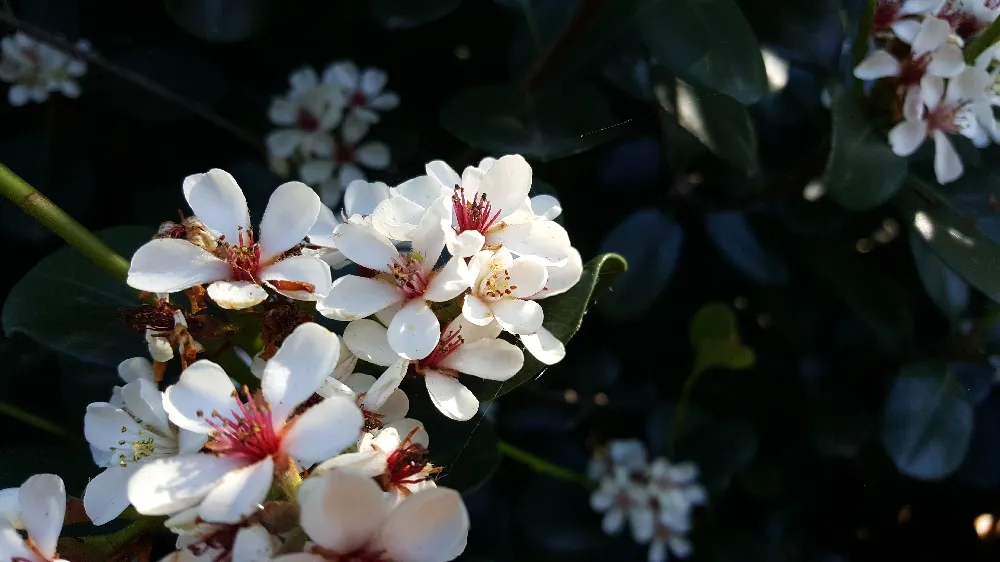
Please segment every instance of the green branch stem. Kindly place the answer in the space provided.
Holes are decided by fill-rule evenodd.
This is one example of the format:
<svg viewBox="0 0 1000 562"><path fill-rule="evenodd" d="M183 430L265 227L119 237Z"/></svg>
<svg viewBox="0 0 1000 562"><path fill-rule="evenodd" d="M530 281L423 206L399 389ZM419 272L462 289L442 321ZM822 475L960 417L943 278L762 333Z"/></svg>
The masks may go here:
<svg viewBox="0 0 1000 562"><path fill-rule="evenodd" d="M681 425L685 419L695 385L705 371L706 370L696 363L695 367L685 382L675 410L674 416L668 434L668 450L671 456L674 454L674 449L676 442L676 437L680 432Z"/></svg>
<svg viewBox="0 0 1000 562"><path fill-rule="evenodd" d="M68 440L68 441L79 442L81 437L55 423L45 419L37 415L5 402L0 402L0 414L4 415L17 420L25 424Z"/></svg>
<svg viewBox="0 0 1000 562"><path fill-rule="evenodd" d="M965 48L964 57L967 64L974 65L977 58L990 48L1000 41L1000 18L994 22Z"/></svg>
<svg viewBox="0 0 1000 562"><path fill-rule="evenodd" d="M4 165L0 164L0 192L36 220L91 260L96 265L119 281L125 282L130 263L109 247L86 228L74 219L50 200Z"/></svg>
<svg viewBox="0 0 1000 562"><path fill-rule="evenodd" d="M594 488L594 483L584 475L569 469L554 464L509 443L501 440L497 445L498 451L503 455L526 466L535 472L581 485L587 488Z"/></svg>

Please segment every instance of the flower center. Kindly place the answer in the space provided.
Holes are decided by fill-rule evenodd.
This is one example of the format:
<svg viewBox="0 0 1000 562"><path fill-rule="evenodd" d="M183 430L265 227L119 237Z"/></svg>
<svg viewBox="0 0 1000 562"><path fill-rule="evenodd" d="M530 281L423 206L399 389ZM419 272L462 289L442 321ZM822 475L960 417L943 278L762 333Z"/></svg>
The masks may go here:
<svg viewBox="0 0 1000 562"><path fill-rule="evenodd" d="M480 283L478 292L480 297L486 300L492 301L496 301L512 294L512 291L517 289L517 285L510 284L511 278L509 272L500 264L494 263L490 265L490 271Z"/></svg>
<svg viewBox="0 0 1000 562"><path fill-rule="evenodd" d="M900 70L899 81L901 84L907 86L919 84L921 80L925 75L930 62L930 53L926 53L918 57L911 58L904 62Z"/></svg>
<svg viewBox="0 0 1000 562"><path fill-rule="evenodd" d="M975 14L962 9L961 0L948 0L941 9L938 16L947 21L958 36L964 39L967 39L985 28L988 22L983 22L976 18ZM983 6L989 9L994 9L1000 5L996 0L983 0Z"/></svg>
<svg viewBox="0 0 1000 562"><path fill-rule="evenodd" d="M383 415L367 409L362 404L365 394L366 393L362 393L357 396L356 402L359 408L362 411L364 419L363 432L370 432L383 429L384 427Z"/></svg>
<svg viewBox="0 0 1000 562"><path fill-rule="evenodd" d="M897 20L901 5L901 0L881 0L878 4L873 20L873 29L884 29L888 28Z"/></svg>
<svg viewBox="0 0 1000 562"><path fill-rule="evenodd" d="M961 131L963 118L960 114L963 104L949 105L942 104L929 111L926 118L929 133L938 130L952 135L957 134Z"/></svg>
<svg viewBox="0 0 1000 562"><path fill-rule="evenodd" d="M245 385L242 390L246 401L240 399L238 392L234 390L232 395L238 410L231 411L229 417L225 417L216 411L206 417L201 411L197 414L215 430L205 446L207 450L221 456L225 456L243 458L250 462L256 462L279 452L281 447L281 437L275 432L270 408L260 395L253 396Z"/></svg>
<svg viewBox="0 0 1000 562"><path fill-rule="evenodd" d="M320 125L319 119L311 113L303 109L300 109L297 116L296 122L299 129L305 132L314 132L318 130Z"/></svg>
<svg viewBox="0 0 1000 562"><path fill-rule="evenodd" d="M345 163L352 163L356 161L356 152L355 147L344 142L339 142L334 144L334 148L333 159L337 162L342 164Z"/></svg>
<svg viewBox="0 0 1000 562"><path fill-rule="evenodd" d="M397 256L391 263L387 264L388 271L392 277L392 281L407 298L414 298L423 294L426 290L430 280L423 267L424 258L416 250L408 253Z"/></svg>
<svg viewBox="0 0 1000 562"><path fill-rule="evenodd" d="M354 107L362 107L367 105L367 97L365 93L360 89L354 91L354 92L350 98L348 104Z"/></svg>
<svg viewBox="0 0 1000 562"><path fill-rule="evenodd" d="M501 210L499 209L491 215L492 208L485 193L481 193L471 201L467 201L462 187L456 184L452 198L453 207L457 220L457 224L455 228L456 233L467 231L477 231L485 235L488 230L492 227L498 218Z"/></svg>
<svg viewBox="0 0 1000 562"><path fill-rule="evenodd" d="M237 525L225 525L186 547L195 556L201 557L210 551L219 551L218 555L211 559L212 562L222 562L232 560L232 551L234 546L236 535L241 527Z"/></svg>
<svg viewBox="0 0 1000 562"><path fill-rule="evenodd" d="M260 260L261 252L259 244L255 243L252 231L247 230L245 235L241 226L237 245L226 243L222 237L219 242L225 253L225 259L231 268L231 280L255 282L255 277L260 268Z"/></svg>
<svg viewBox="0 0 1000 562"><path fill-rule="evenodd" d="M456 350L464 343L464 339L460 334L461 328L450 332L446 332L447 328L444 329L434 350L425 358L413 362L414 370L419 373L422 373L424 369L431 369L438 370L439 364Z"/></svg>

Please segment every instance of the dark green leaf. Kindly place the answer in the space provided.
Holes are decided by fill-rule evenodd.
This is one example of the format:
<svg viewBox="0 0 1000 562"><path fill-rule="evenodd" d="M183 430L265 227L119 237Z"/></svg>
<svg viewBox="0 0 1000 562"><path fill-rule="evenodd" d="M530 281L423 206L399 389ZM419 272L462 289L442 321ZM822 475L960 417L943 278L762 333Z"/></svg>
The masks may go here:
<svg viewBox="0 0 1000 562"><path fill-rule="evenodd" d="M768 92L768 84L758 42L749 24L733 0L647 0L641 13L636 15L644 39L654 57L683 80L727 95L744 104L752 104Z"/></svg>
<svg viewBox="0 0 1000 562"><path fill-rule="evenodd" d="M910 245L919 277L926 291L933 301L950 320L956 321L969 303L970 289L968 283L943 262L937 255L933 253L924 239L915 231L910 232Z"/></svg>
<svg viewBox="0 0 1000 562"><path fill-rule="evenodd" d="M748 369L754 365L756 357L752 348L737 342L729 341L712 341L703 343L697 347L694 371L699 372L715 368L722 368L734 370L743 370Z"/></svg>
<svg viewBox="0 0 1000 562"><path fill-rule="evenodd" d="M957 479L977 487L985 489L995 489L1000 487L1000 447L995 446L1000 440L1000 396L992 397L977 407L975 414L975 423L968 454L956 474Z"/></svg>
<svg viewBox="0 0 1000 562"><path fill-rule="evenodd" d="M780 285L788 282L788 268L784 259L762 246L751 226L745 213L738 211L730 211L708 214L705 224L706 231L717 247L730 263L746 275L759 283L767 285Z"/></svg>
<svg viewBox="0 0 1000 562"><path fill-rule="evenodd" d="M656 209L643 209L632 214L610 232L601 244L601 252L614 252L622 254L629 264L629 270L616 281L610 294L600 302L599 307L604 315L615 320L626 320L642 314L664 291L673 273L681 251L684 235L682 228L673 220Z"/></svg>
<svg viewBox="0 0 1000 562"><path fill-rule="evenodd" d="M72 248L65 247L44 258L13 287L3 306L2 321L5 334L22 333L44 345L82 360L113 367L124 359L146 353L141 335L128 330L118 321L117 308L140 305L135 291L113 279ZM128 257L154 234L153 229L136 226L120 226L98 232L97 236L122 255Z"/></svg>
<svg viewBox="0 0 1000 562"><path fill-rule="evenodd" d="M714 302L702 306L691 319L689 326L689 341L694 348L705 343L721 341L729 341L738 336L737 320L731 308L726 303Z"/></svg>
<svg viewBox="0 0 1000 562"><path fill-rule="evenodd" d="M96 476L102 469L95 464L89 451L83 442L80 446L54 445L10 445L0 448L4 461L0 467L0 488L19 487L26 479L35 474L46 473L56 474L63 479L67 493L72 496L80 497L90 478ZM10 423L5 420L5 424L10 428Z"/></svg>
<svg viewBox="0 0 1000 562"><path fill-rule="evenodd" d="M407 29L417 27L443 17L458 8L462 0L371 0L371 12L374 18L384 27L390 29Z"/></svg>
<svg viewBox="0 0 1000 562"><path fill-rule="evenodd" d="M166 0L166 9L168 14L177 25L189 33L207 41L216 42L236 42L248 39L260 32L266 27L271 6L270 0Z"/></svg>
<svg viewBox="0 0 1000 562"><path fill-rule="evenodd" d="M887 397L882 430L882 441L888 454L902 473L918 479L935 480L944 478L953 473L965 458L973 430L973 407L968 395L944 364L931 362L905 364Z"/></svg>
<svg viewBox="0 0 1000 562"><path fill-rule="evenodd" d="M888 201L900 189L906 176L908 167L905 159L893 153L884 134L874 129L849 90L838 87L832 94L832 144L824 178L827 192L834 201L851 211L864 211L878 206Z"/></svg>
<svg viewBox="0 0 1000 562"><path fill-rule="evenodd" d="M441 124L452 134L472 146L499 154L514 153L545 161L564 157L586 151L609 139L611 135L600 130L615 124L615 120L603 95L597 88L582 83L529 95L504 86L491 86L475 88L461 92L447 102L440 115Z"/></svg>
<svg viewBox="0 0 1000 562"><path fill-rule="evenodd" d="M679 124L697 138L717 156L738 167L749 175L755 175L759 169L756 130L746 107L729 96L713 92L705 88L680 83L678 89L677 108Z"/></svg>
<svg viewBox="0 0 1000 562"><path fill-rule="evenodd" d="M587 310L596 300L608 297L606 291L613 281L626 271L627 265L623 257L616 254L604 254L596 257L584 265L582 277L574 287L565 293L540 301L544 312L544 327L566 344L579 328ZM484 380L473 377L466 377L462 380L476 395L482 401L495 399L507 393L540 374L546 366L526 352L524 366L514 377L502 383Z"/></svg>

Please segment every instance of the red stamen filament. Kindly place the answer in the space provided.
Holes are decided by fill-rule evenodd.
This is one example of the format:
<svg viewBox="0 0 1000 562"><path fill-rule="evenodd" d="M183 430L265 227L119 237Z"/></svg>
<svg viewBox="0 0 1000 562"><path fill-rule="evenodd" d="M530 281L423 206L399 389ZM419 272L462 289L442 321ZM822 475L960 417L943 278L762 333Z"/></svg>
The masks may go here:
<svg viewBox="0 0 1000 562"><path fill-rule="evenodd" d="M460 335L461 327L457 330L447 333L443 330L439 342L433 351L425 358L415 362L415 370L420 373L425 369L438 369L439 364L458 349L464 342L464 338Z"/></svg>
<svg viewBox="0 0 1000 562"><path fill-rule="evenodd" d="M224 249L231 272L231 280L240 281L256 282L256 277L259 271L261 252L259 244L255 243L252 231L246 230L246 241L244 237L244 232L242 227L239 232L239 241L238 245L225 244L224 237L219 240Z"/></svg>
<svg viewBox="0 0 1000 562"><path fill-rule="evenodd" d="M926 73L930 62L930 53L926 53L921 56L909 59L902 64L900 71L899 80L900 84L907 86L918 85Z"/></svg>
<svg viewBox="0 0 1000 562"><path fill-rule="evenodd" d="M452 198L454 211L457 219L457 224L455 228L456 233L467 231L477 231L485 235L488 230L494 225L500 214L500 209L491 215L492 208L485 193L482 193L471 201L466 200L464 190L461 186L456 185Z"/></svg>
<svg viewBox="0 0 1000 562"><path fill-rule="evenodd" d="M238 457L254 463L279 452L281 448L281 438L275 431L270 407L266 404L259 404L250 393L245 385L242 391L247 400L241 401L236 390L232 393L238 409L230 412L231 417L225 417L214 411L211 416L200 415L205 422L215 430L205 448L221 456ZM215 417L217 421L210 419Z"/></svg>
<svg viewBox="0 0 1000 562"><path fill-rule="evenodd" d="M300 130L307 132L314 132L318 130L320 125L319 119L306 110L300 110L297 117L297 125Z"/></svg>
<svg viewBox="0 0 1000 562"><path fill-rule="evenodd" d="M396 450L388 456L386 473L388 482L393 485L397 486L405 484L415 484L428 479L430 473L437 472L433 469L424 470L428 463L427 457L428 453L427 449L421 444L412 442L412 437L422 428L414 427L407 435ZM422 477L411 479L411 477L425 473Z"/></svg>
<svg viewBox="0 0 1000 562"><path fill-rule="evenodd" d="M400 255L387 265L388 270L392 276L394 282L400 291L408 298L414 298L421 295L426 291L430 280L423 269L423 260L418 254L410 253L404 256Z"/></svg>

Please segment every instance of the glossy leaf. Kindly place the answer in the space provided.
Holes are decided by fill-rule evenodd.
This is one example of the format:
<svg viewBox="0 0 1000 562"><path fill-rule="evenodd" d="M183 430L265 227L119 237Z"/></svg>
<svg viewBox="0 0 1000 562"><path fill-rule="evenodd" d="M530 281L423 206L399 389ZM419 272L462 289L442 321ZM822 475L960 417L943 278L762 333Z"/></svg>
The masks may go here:
<svg viewBox="0 0 1000 562"><path fill-rule="evenodd" d="M606 141L617 133L602 130L617 123L602 93L595 87L584 84L568 86L529 94L504 86L488 86L469 89L461 92L447 102L440 114L441 125L452 134L472 146L498 154L515 153L545 161L564 157L586 151Z"/></svg>
<svg viewBox="0 0 1000 562"><path fill-rule="evenodd" d="M601 245L601 252L615 252L621 254L629 264L629 270L617 280L610 295L603 299L599 307L604 315L614 320L627 320L642 314L664 291L675 269L685 235L680 225L656 209L643 209L630 215L607 235Z"/></svg>
<svg viewBox="0 0 1000 562"><path fill-rule="evenodd" d="M271 6L270 0L166 0L166 9L168 14L177 25L189 33L207 41L224 43L241 41L251 38L266 27Z"/></svg>
<svg viewBox="0 0 1000 562"><path fill-rule="evenodd" d="M758 172L757 137L754 124L746 107L731 97L711 91L706 88L680 83L677 92L677 115L680 125L697 138L716 155L732 164L751 176Z"/></svg>
<svg viewBox="0 0 1000 562"><path fill-rule="evenodd" d="M708 214L705 224L706 231L719 250L730 263L748 277L762 284L769 285L780 285L788 282L788 269L786 261L762 245L751 227L747 215L739 210Z"/></svg>
<svg viewBox="0 0 1000 562"><path fill-rule="evenodd" d="M933 253L926 242L915 230L910 232L910 245L917 271L923 286L932 300L945 315L953 321L957 320L968 304L970 296L969 284L945 264L943 260Z"/></svg>
<svg viewBox="0 0 1000 562"><path fill-rule="evenodd" d="M14 286L3 305L2 322L5 335L21 333L56 351L68 354L80 360L115 367L122 360L147 353L142 337L124 327L117 317L117 308L140 305L137 293L122 283L117 282L72 248L65 247L44 258ZM135 226L120 226L97 232L97 236L122 255L128 257L154 233L150 228Z"/></svg>
<svg viewBox="0 0 1000 562"><path fill-rule="evenodd" d="M906 364L892 386L886 401L882 431L882 443L901 473L923 480L939 480L952 474L965 459L973 429L973 405L968 395L944 364L932 362Z"/></svg>
<svg viewBox="0 0 1000 562"><path fill-rule="evenodd" d="M584 265L582 277L574 287L565 293L540 301L544 312L544 327L566 344L578 330L589 307L594 303L608 297L608 289L617 278L625 273L628 266L622 256L615 254L604 254L596 257ZM463 381L476 395L482 401L493 400L513 390L522 384L540 375L546 367L525 351L525 363L521 370L512 378L504 382L487 381L473 377L464 377Z"/></svg>
<svg viewBox="0 0 1000 562"><path fill-rule="evenodd" d="M443 17L455 10L461 5L461 0L372 0L370 7L372 15L382 26L388 29L408 29L420 26Z"/></svg>

